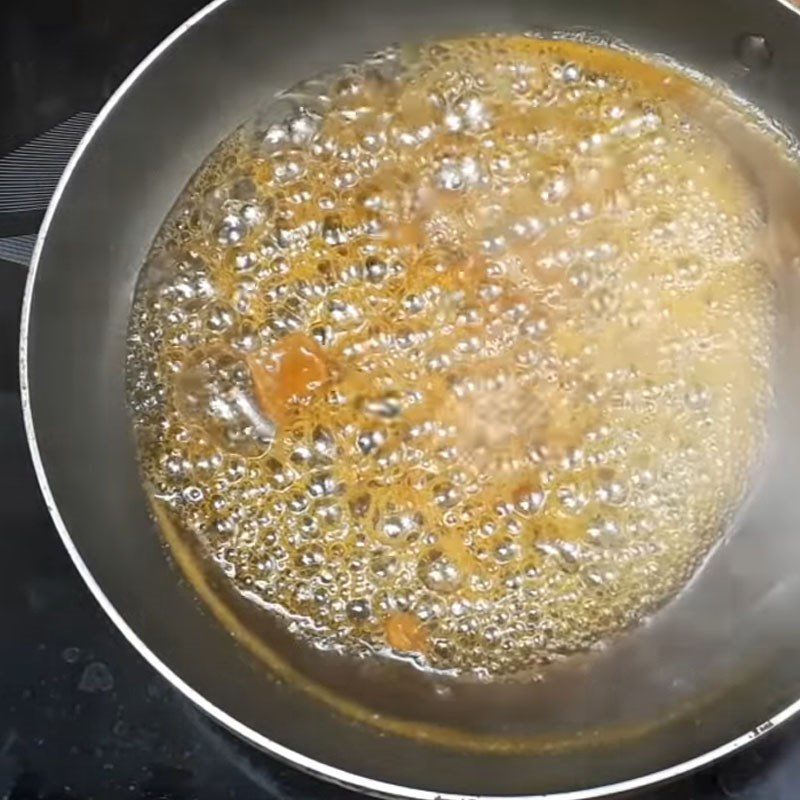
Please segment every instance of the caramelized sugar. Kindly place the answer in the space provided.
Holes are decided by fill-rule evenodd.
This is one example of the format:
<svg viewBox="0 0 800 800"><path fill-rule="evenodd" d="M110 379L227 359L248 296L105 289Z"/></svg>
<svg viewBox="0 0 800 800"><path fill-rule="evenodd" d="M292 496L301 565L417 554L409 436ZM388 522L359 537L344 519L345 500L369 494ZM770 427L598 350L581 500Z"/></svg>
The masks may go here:
<svg viewBox="0 0 800 800"><path fill-rule="evenodd" d="M249 363L255 398L263 415L282 423L287 421L295 405L310 401L314 396L328 381L329 373L324 352L316 340L303 333L292 333L283 338L261 358L251 357Z"/></svg>
<svg viewBox="0 0 800 800"><path fill-rule="evenodd" d="M774 320L772 284L758 254L764 226L759 198L720 139L692 113L707 91L680 75L623 53L565 41L488 37L434 43L416 50L390 51L294 90L288 117L241 130L220 149L187 191L159 238L143 274L130 327L130 394L144 475L155 493L243 594L286 618L293 631L322 647L411 658L428 668L506 677L597 644L641 619L682 587L731 520L763 440Z"/></svg>

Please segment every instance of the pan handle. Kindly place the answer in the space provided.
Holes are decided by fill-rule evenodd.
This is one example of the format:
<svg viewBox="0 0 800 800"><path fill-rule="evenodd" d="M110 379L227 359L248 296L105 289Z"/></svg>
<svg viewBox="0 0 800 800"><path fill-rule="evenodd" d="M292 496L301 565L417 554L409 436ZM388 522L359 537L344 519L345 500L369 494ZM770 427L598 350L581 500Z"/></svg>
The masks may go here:
<svg viewBox="0 0 800 800"><path fill-rule="evenodd" d="M30 262L42 217L69 159L95 117L92 112L80 112L0 158L0 260L27 267Z"/></svg>

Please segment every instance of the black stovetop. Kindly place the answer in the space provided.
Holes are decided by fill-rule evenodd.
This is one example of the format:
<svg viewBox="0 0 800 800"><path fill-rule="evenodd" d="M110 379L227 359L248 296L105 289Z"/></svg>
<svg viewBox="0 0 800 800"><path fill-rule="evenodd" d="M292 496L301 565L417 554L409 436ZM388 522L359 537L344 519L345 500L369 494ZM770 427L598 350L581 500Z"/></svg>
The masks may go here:
<svg viewBox="0 0 800 800"><path fill-rule="evenodd" d="M19 312L25 277L25 263L53 176L36 172L35 159L47 150L53 164L52 143L72 140L134 65L173 28L203 4L197 0L0 0L0 318L0 630L0 797L15 800L117 799L208 800L268 797L301 800L355 798L353 794L320 783L258 753L208 721L140 659L91 598L63 550L40 497L26 448L17 389L16 349ZM640 800L796 800L800 795L800 720L786 725L754 747L713 768L665 788L639 795ZM20 170L37 181L20 181ZM23 146L35 139L47 146Z"/></svg>

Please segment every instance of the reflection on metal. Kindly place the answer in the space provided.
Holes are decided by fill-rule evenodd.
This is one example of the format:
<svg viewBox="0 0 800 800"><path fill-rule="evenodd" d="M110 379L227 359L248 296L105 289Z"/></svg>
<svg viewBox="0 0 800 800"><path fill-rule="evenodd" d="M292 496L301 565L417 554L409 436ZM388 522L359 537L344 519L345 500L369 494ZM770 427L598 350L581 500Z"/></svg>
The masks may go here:
<svg viewBox="0 0 800 800"><path fill-rule="evenodd" d="M96 115L89 112L79 112L31 141L0 158L0 215L27 214L46 210L58 182L71 157ZM34 231L0 238L0 260L27 266L31 261L37 235ZM29 218L25 217L23 226L17 226L17 230L28 231L33 227Z"/></svg>
<svg viewBox="0 0 800 800"><path fill-rule="evenodd" d="M60 177L79 142L95 117L94 113L80 112L8 154L0 158L0 213L14 213L44 210L48 204Z"/></svg>
<svg viewBox="0 0 800 800"><path fill-rule="evenodd" d="M0 238L0 260L3 260L25 266L29 265L37 237L36 233L4 238Z"/></svg>

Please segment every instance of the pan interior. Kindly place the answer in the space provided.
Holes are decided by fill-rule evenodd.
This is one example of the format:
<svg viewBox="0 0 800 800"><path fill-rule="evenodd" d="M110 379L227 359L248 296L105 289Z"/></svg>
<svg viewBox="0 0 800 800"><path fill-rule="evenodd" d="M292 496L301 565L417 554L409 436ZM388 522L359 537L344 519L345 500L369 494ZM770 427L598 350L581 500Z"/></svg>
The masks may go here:
<svg viewBox="0 0 800 800"><path fill-rule="evenodd" d="M283 100L225 142L190 184L162 229L141 274L130 332L129 389L144 475L161 515L182 532L211 585L224 581L301 639L310 665L314 648L328 653L311 673L344 683L354 658L372 659L373 678L347 694L373 710L437 723L440 712L484 731L496 681L513 681L522 696L550 693L557 674L566 688L577 682L569 661L578 654L586 671L597 651L612 650L616 670L625 666L615 636L635 627L676 594L731 524L763 453L776 323L775 285L781 254L769 252L771 197L733 138L739 129L790 171L789 146L723 92L631 54L574 41L501 36L465 38L389 50L286 91ZM413 708L398 690L395 662L421 667L440 694ZM560 721L527 709L542 737L560 730ZM560 691L559 705L573 729L580 706ZM288 636L271 636L263 645L284 650Z"/></svg>

